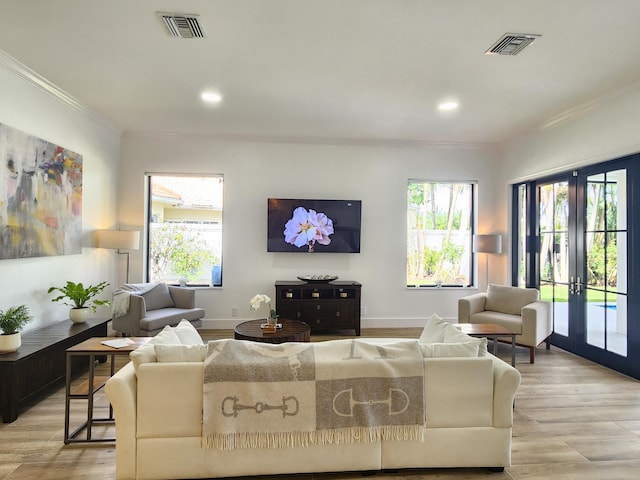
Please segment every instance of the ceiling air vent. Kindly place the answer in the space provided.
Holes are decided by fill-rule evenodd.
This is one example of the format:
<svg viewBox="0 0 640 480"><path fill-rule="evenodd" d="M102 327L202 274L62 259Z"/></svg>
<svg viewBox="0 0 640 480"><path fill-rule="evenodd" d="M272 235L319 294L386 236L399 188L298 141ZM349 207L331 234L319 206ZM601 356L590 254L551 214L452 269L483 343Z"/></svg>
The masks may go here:
<svg viewBox="0 0 640 480"><path fill-rule="evenodd" d="M172 37L181 38L205 38L205 34L198 20L198 15L190 14L163 13L158 12L157 14L161 19L167 28Z"/></svg>
<svg viewBox="0 0 640 480"><path fill-rule="evenodd" d="M498 54L501 55L516 55L542 35L535 34L522 34L506 33L488 50L484 53L490 55Z"/></svg>

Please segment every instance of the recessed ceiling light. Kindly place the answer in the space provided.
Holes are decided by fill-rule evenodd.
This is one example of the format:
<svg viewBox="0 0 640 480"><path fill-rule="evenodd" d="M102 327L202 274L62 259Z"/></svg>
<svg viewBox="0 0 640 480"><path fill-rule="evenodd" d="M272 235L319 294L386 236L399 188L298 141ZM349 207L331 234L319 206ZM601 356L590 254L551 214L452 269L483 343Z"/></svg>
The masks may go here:
<svg viewBox="0 0 640 480"><path fill-rule="evenodd" d="M449 100L450 101L445 101L441 102L438 106L439 111L450 111L455 110L459 107L459 103L457 101L453 101Z"/></svg>
<svg viewBox="0 0 640 480"><path fill-rule="evenodd" d="M206 91L201 93L201 99L206 102L209 103L217 103L221 102L222 98L222 96L218 93L216 92Z"/></svg>

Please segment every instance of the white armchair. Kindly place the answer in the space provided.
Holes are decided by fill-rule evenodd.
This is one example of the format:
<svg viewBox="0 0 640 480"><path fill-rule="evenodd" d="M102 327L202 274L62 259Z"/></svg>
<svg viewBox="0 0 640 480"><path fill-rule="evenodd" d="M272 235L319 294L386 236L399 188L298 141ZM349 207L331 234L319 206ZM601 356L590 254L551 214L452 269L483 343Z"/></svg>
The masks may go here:
<svg viewBox="0 0 640 480"><path fill-rule="evenodd" d="M530 350L530 363L535 363L535 350L542 342L546 342L546 349L550 348L550 337L552 329L551 302L539 300L539 293L538 289L501 286L491 284L487 291L460 298L458 302L458 323L490 323L500 325L518 333L516 337L516 343L521 346L527 346Z"/></svg>

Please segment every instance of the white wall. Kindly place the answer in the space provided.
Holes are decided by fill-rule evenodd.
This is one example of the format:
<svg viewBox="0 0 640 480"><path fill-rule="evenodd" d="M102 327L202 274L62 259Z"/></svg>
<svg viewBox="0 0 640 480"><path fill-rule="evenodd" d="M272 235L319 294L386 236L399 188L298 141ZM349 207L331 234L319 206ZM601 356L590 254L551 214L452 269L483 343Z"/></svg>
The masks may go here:
<svg viewBox="0 0 640 480"><path fill-rule="evenodd" d="M504 150L503 163L506 178L513 180L525 179L613 159L640 151L640 138L638 127L638 121L640 113L640 84L634 84L621 91L604 96L567 113L565 120L546 128L542 128L530 135L515 140Z"/></svg>
<svg viewBox="0 0 640 480"><path fill-rule="evenodd" d="M119 133L100 124L78 106L72 106L73 102L64 101L44 90L22 66L0 52L0 122L80 153L83 157L83 235L86 245L91 245L93 229L105 228L115 224L116 180L120 147ZM35 319L22 330L27 331L43 325L67 318L68 307L49 301L53 296L46 293L50 286L61 286L68 280L86 283L95 283L105 280L113 285L117 283L115 254L109 251L87 247L83 247L82 254L73 255L22 259L0 260L0 309L23 304L27 305ZM109 315L109 311L103 307L99 314ZM6 167L2 158L2 168Z"/></svg>
<svg viewBox="0 0 640 480"><path fill-rule="evenodd" d="M440 180L479 180L479 232L506 232L506 204L502 195L504 179L496 189L496 153L485 148L420 147L412 146L321 145L230 141L196 136L184 137L125 134L119 188L118 218L123 225L144 229L144 174L185 172L199 174L215 173L224 175L223 289L199 289L196 302L206 309L207 328L227 327L257 314L249 309L249 299L258 292L273 295L275 280L292 280L303 274L336 274L343 280L355 280L363 283L362 304L366 309L363 326L390 326L423 325L426 317L434 312L451 319L457 318L457 299L470 290L407 290L405 286L406 186L408 178ZM296 198L362 199L362 246L360 254L279 254L266 252L267 197ZM132 254L131 282L142 281L143 250ZM498 282L504 279L504 273L491 271L491 279ZM239 317L231 318L232 307L238 307Z"/></svg>

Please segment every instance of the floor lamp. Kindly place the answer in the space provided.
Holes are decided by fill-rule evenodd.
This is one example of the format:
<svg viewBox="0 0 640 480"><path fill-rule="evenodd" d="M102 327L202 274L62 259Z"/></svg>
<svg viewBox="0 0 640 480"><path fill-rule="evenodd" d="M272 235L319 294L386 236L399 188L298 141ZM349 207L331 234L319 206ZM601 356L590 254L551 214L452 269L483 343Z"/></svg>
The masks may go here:
<svg viewBox="0 0 640 480"><path fill-rule="evenodd" d="M99 248L116 249L118 254L126 255L126 283L129 283L130 257L129 251L123 252L120 250L136 250L139 248L140 236L140 231L108 230L98 230L96 233L96 246Z"/></svg>
<svg viewBox="0 0 640 480"><path fill-rule="evenodd" d="M481 253L485 254L485 264L486 288L488 288L489 275L488 264L488 258L489 254L500 254L502 251L502 239L500 234L486 234L484 235L473 235L473 242L472 249L474 253Z"/></svg>

